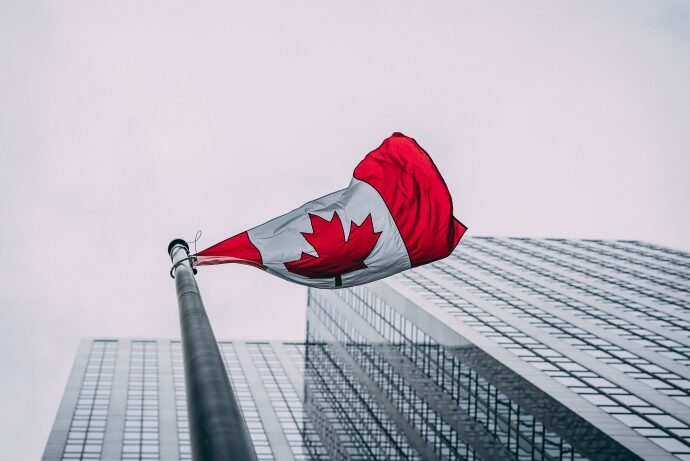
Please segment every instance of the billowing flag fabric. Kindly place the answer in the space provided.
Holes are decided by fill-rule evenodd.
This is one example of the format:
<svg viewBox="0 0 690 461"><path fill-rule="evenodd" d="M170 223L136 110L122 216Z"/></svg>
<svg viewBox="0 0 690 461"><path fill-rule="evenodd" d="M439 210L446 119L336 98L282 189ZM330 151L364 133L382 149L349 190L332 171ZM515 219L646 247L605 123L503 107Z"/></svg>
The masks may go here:
<svg viewBox="0 0 690 461"><path fill-rule="evenodd" d="M194 264L198 266L233 262L249 264L296 283L321 288L347 287L367 283L448 256L453 250L466 230L465 226L453 217L452 200L445 183L430 157L414 140L399 133L394 133L375 150L369 153L354 170L353 177L347 188L309 202L286 214L221 242L196 254Z"/></svg>

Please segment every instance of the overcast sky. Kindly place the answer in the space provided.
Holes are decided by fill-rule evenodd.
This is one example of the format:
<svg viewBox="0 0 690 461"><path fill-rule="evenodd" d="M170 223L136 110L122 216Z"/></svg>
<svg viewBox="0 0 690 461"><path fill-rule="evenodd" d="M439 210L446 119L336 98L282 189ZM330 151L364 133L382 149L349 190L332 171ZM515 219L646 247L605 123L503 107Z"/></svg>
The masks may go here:
<svg viewBox="0 0 690 461"><path fill-rule="evenodd" d="M395 130L413 137L433 156L453 195L457 217L470 227L469 235L532 236L637 239L690 250L690 9L685 1L476 2L326 1L207 2L147 1L1 1L0 10L0 233L4 274L0 280L0 437L4 460L36 460L43 451L80 336L177 337L177 308L165 247L174 236L191 239L199 228L204 232L199 249L346 186L356 163ZM202 267L198 278L216 334L219 338L302 339L304 332L306 290L245 266Z"/></svg>

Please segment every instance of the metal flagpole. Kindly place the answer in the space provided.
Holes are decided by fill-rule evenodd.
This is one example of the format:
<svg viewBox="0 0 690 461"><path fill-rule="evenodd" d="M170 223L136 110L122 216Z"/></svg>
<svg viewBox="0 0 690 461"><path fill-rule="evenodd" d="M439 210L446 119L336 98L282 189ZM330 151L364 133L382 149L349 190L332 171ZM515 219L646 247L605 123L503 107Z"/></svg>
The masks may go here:
<svg viewBox="0 0 690 461"><path fill-rule="evenodd" d="M173 265L171 272L175 279L180 318L189 425L191 440L192 456L195 461L256 461L256 455L237 401L227 375L224 363L206 313L194 275L194 271L189 262L189 247L184 240L176 239L169 244L168 249Z"/></svg>

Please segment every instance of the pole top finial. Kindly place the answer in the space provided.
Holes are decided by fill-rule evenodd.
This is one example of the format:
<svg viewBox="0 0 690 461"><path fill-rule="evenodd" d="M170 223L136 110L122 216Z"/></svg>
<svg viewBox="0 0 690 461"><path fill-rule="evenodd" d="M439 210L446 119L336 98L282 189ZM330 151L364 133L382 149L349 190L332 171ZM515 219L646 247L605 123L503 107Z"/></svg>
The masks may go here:
<svg viewBox="0 0 690 461"><path fill-rule="evenodd" d="M183 239L178 238L171 241L168 246L168 253L172 258L172 251L175 246L183 246L189 255L189 247L187 243L184 239Z"/></svg>

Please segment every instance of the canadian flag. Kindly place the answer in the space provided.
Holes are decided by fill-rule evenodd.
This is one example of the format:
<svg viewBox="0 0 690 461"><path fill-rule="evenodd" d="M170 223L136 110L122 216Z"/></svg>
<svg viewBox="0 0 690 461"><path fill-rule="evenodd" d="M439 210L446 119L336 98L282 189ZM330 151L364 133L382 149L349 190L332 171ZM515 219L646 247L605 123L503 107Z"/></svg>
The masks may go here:
<svg viewBox="0 0 690 461"><path fill-rule="evenodd" d="M453 217L452 200L444 181L428 154L413 139L395 132L359 163L347 188L309 202L286 214L214 245L194 255L193 264L199 266L234 262L249 264L296 283L321 288L335 288L353 286L377 280L410 268L446 257L452 252L467 228Z"/></svg>

